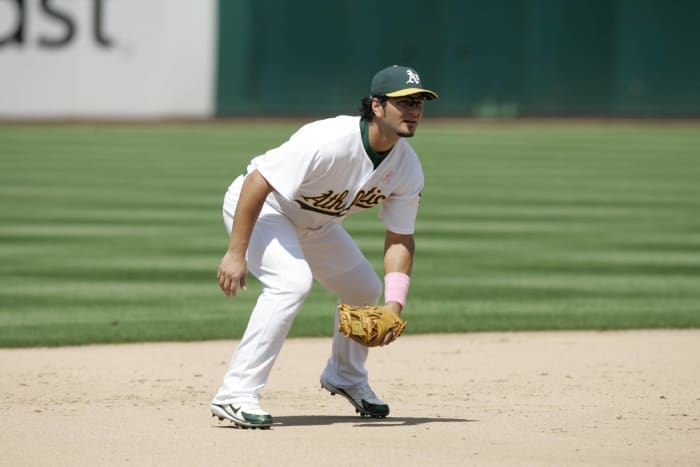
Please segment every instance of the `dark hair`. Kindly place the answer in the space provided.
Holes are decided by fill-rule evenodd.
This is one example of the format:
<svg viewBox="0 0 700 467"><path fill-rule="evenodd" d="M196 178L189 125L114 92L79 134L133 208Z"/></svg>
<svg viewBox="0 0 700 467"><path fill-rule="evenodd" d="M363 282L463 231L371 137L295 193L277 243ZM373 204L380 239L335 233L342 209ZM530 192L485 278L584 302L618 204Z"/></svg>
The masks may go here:
<svg viewBox="0 0 700 467"><path fill-rule="evenodd" d="M381 105L384 105L388 99L386 96L375 96L371 97L366 97L362 98L360 109L359 107L360 116L367 121L371 121L374 119L374 115L372 107L372 101L374 97L378 98Z"/></svg>

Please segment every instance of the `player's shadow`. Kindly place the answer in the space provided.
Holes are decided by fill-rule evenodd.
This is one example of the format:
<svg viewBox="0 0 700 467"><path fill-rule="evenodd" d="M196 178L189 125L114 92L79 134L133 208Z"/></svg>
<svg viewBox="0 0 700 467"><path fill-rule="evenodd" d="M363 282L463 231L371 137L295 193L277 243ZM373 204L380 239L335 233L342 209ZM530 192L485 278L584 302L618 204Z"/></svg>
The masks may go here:
<svg viewBox="0 0 700 467"><path fill-rule="evenodd" d="M476 422L477 420L454 418L420 417L396 417L380 418L360 417L359 415L353 416L308 415L302 415L298 416L283 416L274 418L273 427L278 426L323 426L339 424L351 424L358 427L380 427L403 426L411 426L432 423L465 423Z"/></svg>

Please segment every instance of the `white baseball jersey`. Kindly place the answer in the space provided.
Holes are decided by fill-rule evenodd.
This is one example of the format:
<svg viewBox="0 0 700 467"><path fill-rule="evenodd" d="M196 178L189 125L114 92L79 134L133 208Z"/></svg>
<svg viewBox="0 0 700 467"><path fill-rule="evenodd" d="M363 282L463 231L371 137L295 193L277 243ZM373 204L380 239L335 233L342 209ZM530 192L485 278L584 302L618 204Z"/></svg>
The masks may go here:
<svg viewBox="0 0 700 467"><path fill-rule="evenodd" d="M341 222L345 216L381 204L379 215L383 219L386 229L399 234L413 234L420 195L424 184L423 170L416 153L403 137L399 140L376 169L365 151L362 141L360 127L360 117L348 116L340 116L306 124L280 146L253 159L247 169L248 174L257 169L275 190L265 201L274 209L288 217L296 227L304 229L318 229L330 222Z"/></svg>

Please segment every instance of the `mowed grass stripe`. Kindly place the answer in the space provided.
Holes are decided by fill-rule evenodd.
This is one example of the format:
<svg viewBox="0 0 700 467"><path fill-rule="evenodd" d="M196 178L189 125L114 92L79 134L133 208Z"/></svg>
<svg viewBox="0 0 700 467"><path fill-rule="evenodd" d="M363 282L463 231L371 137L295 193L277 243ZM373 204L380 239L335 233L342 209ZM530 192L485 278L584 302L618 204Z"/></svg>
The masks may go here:
<svg viewBox="0 0 700 467"><path fill-rule="evenodd" d="M588 143L573 149L568 145L545 143L525 152L517 150L525 158L499 157L500 142L492 141L487 154L463 173L440 171L448 179L432 192L427 187L423 210L430 212L430 205L441 205L435 219L421 217L427 227L421 232L425 237L445 239L422 245L443 260L462 267L467 277L442 288L443 296L470 301L466 309L479 310L486 300L511 302L511 306L493 306L494 315L515 313L514 308L545 311L555 307L562 314L557 318L538 322L548 328L566 327L564 315L584 328L594 322L604 328L618 318L615 326L633 326L635 313L640 314L636 325L665 326L677 319L679 323L696 323L700 312L696 281L686 279L700 275L700 257L691 250L697 245L699 225L692 213L698 206L697 172L697 134L693 131L694 143L676 147L675 158L668 156L668 146L657 143L656 147L664 147L664 155L646 150L642 157L629 160L630 152L625 144L616 144L624 151L602 150ZM662 246L657 253L639 246L652 232ZM598 276L625 285L611 292L599 287ZM446 189L457 178L462 179L463 195L457 196ZM438 220L456 204L458 213L448 222ZM641 289L640 277L661 285L655 289ZM474 326L503 321L480 315ZM524 277L539 278L524 287L511 284ZM568 213L542 216L552 206ZM639 137L637 132L621 131L620 136ZM554 286L545 277L556 277L558 286ZM667 237L671 246L663 249ZM439 253L449 249L451 244L451 254ZM690 246L678 248L679 242ZM432 283L433 291L441 286ZM676 254L668 254L675 246Z"/></svg>
<svg viewBox="0 0 700 467"><path fill-rule="evenodd" d="M416 234L417 254L406 316L412 333L531 329L619 329L641 327L697 327L700 323L700 187L700 130L671 126L521 125L473 125L427 123L413 141L427 173ZM0 345L7 346L183 339L231 338L240 336L260 285L251 279L250 290L235 299L225 300L215 281L216 266L227 242L221 220L221 203L226 187L253 156L284 140L298 125L291 122L282 124L243 123L182 126L0 126ZM292 336L331 334L334 298L316 286L294 324ZM374 210L349 218L345 225L380 272L384 231Z"/></svg>

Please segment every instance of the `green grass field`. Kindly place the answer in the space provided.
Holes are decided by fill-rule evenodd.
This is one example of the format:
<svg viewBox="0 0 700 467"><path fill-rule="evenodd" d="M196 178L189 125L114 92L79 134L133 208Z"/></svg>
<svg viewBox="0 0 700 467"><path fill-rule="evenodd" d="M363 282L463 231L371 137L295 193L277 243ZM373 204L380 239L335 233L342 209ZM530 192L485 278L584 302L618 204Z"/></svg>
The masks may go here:
<svg viewBox="0 0 700 467"><path fill-rule="evenodd" d="M406 318L409 322L407 333L507 330L668 328L700 327L700 127L691 125L503 124L444 123L426 121L412 143L422 158L427 178L416 235L417 253ZM215 280L217 264L227 244L221 217L221 203L226 188L251 157L283 141L298 125L294 123L231 122L194 125L0 125L0 347L168 340L230 339L241 335L260 286L254 280L239 299L226 299ZM334 298L316 287L292 328L293 336L320 336L332 333ZM376 268L380 267L384 232L375 210L350 218L345 224Z"/></svg>

